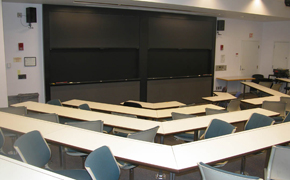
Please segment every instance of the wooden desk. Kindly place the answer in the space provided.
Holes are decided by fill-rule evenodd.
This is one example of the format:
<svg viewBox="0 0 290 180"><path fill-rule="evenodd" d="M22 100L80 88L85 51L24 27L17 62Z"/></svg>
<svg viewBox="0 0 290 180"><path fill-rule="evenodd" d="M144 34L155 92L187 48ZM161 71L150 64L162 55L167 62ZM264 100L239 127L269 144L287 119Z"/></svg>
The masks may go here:
<svg viewBox="0 0 290 180"><path fill-rule="evenodd" d="M225 92L215 92L213 93L217 95L216 96L206 97L202 97L202 99L213 102L227 101L235 99L237 99L237 98L229 93Z"/></svg>
<svg viewBox="0 0 290 180"><path fill-rule="evenodd" d="M66 101L61 104L65 104L64 105L76 107L82 104L87 103L91 109L96 110L110 112L115 112L129 114L156 119L162 119L171 117L171 112L176 112L188 114L196 114L205 113L205 108L207 107L217 109L224 109L224 108L214 105L210 104L197 106L192 106L180 108L172 108L168 109L154 110L139 108L123 106L119 105L115 105L103 103L88 101L74 99L72 100Z"/></svg>
<svg viewBox="0 0 290 180"><path fill-rule="evenodd" d="M280 96L270 96L266 97L262 97L258 98L246 99L240 101L242 102L253 105L258 106L262 105L263 101L280 101Z"/></svg>
<svg viewBox="0 0 290 180"><path fill-rule="evenodd" d="M228 86L228 82L231 81L244 81L249 80L253 80L256 78L241 76L231 76L229 77L219 77L215 78L221 80L226 81L226 88Z"/></svg>
<svg viewBox="0 0 290 180"><path fill-rule="evenodd" d="M156 126L161 126L161 123L156 121L150 121L146 120L120 116L110 114L84 110L74 108L58 106L54 105L40 103L36 102L29 101L12 105L12 106L16 107L19 106L25 106L30 111L38 112L43 113L55 113L62 117L65 117L77 120L88 121L103 120L105 125L122 128L139 131L149 129ZM159 133L163 134L163 129L161 128L160 127L157 133L159 134Z"/></svg>
<svg viewBox="0 0 290 180"><path fill-rule="evenodd" d="M237 111L225 113L210 115L183 119L172 121L163 122L162 125L164 133L165 134L174 134L179 132L183 132L197 130L204 129L208 126L212 119L219 119L227 122L233 124L233 123L244 122L248 120L253 113L259 113L268 116L277 116L280 114L279 113L260 108L252 108L254 109L250 109L239 111Z"/></svg>
<svg viewBox="0 0 290 180"><path fill-rule="evenodd" d="M42 180L72 180L71 178L49 171L23 162L13 159L0 155L0 163L1 179L18 180L22 179L37 180L41 179Z"/></svg>
<svg viewBox="0 0 290 180"><path fill-rule="evenodd" d="M142 107L143 108L156 110L159 109L164 109L173 108L181 106L186 105L186 104L178 102L179 101L173 101L163 102L153 103L137 101L131 100L126 101L128 102L132 102L140 104ZM123 102L121 103L119 103L123 105L125 103Z"/></svg>
<svg viewBox="0 0 290 180"><path fill-rule="evenodd" d="M244 81L249 80L253 80L256 78L241 76L232 76L230 77L218 77L215 79L223 80L228 82L229 81Z"/></svg>
<svg viewBox="0 0 290 180"><path fill-rule="evenodd" d="M288 83L290 83L290 79L286 78L276 78L276 80L282 81Z"/></svg>
<svg viewBox="0 0 290 180"><path fill-rule="evenodd" d="M280 92L266 87L255 83L253 82L241 82L244 86L244 94L245 92L245 86L249 86L261 91L262 91L271 95L276 96L289 96L285 94Z"/></svg>
<svg viewBox="0 0 290 180"><path fill-rule="evenodd" d="M211 163L220 161L241 156L257 151L265 149L270 148L274 145L276 145L284 143L289 142L290 138L289 135L290 123L284 123L282 124L274 125L255 129L236 133L232 134L209 139L199 141L195 142L172 146L175 155L176 161L179 171L190 170L188 169L196 168L198 162Z"/></svg>
<svg viewBox="0 0 290 180"><path fill-rule="evenodd" d="M274 145L285 143L290 141L289 133L290 123L286 123L245 131L219 137L179 145L171 146L135 140L87 130L65 125L44 121L3 112L0 112L0 119L6 119L0 121L0 127L8 128L13 128L9 122L9 121L13 120L17 130L25 133L30 127L30 130L39 130L47 141L57 143L90 152L101 146L105 145L109 146L116 158L125 161L171 172L170 180L174 180L174 173L178 173L192 169L197 168L197 162L212 163L235 157L237 157L263 149L268 148ZM23 131L21 130L21 126L17 126L18 123L24 123L28 127L23 127ZM61 127L59 128L49 128L51 123Z"/></svg>
<svg viewBox="0 0 290 180"><path fill-rule="evenodd" d="M126 106L118 105L103 103L89 101L74 99L68 101L62 102L62 104L68 106L77 107L80 105L85 103L88 104L91 109L96 110L107 112L115 112L128 114L135 115L148 118L158 119L157 113L156 110L146 109L142 108L130 107Z"/></svg>
<svg viewBox="0 0 290 180"><path fill-rule="evenodd" d="M157 110L157 114L160 119L164 118L168 118L171 117L171 113L174 112L186 114L198 114L205 113L205 108L219 109L220 110L224 109L225 108L216 105L210 104L206 104L204 105L188 106L189 107L175 108L167 109Z"/></svg>

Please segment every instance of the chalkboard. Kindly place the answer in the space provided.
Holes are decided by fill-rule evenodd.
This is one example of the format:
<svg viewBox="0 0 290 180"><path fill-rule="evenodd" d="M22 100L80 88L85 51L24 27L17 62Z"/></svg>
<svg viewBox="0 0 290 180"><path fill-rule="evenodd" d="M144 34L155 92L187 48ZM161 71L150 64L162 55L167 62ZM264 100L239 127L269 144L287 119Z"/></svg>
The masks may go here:
<svg viewBox="0 0 290 180"><path fill-rule="evenodd" d="M69 49L65 50L61 49L62 50L52 50L50 54L51 59L50 72L50 83L63 82L84 82L95 81L114 80L127 79L138 78L138 49Z"/></svg>
<svg viewBox="0 0 290 180"><path fill-rule="evenodd" d="M211 51L209 50L193 50L189 49L185 50L179 49L150 49L148 57L148 78L169 77L192 76L196 76L200 75L211 74L211 55L210 57Z"/></svg>
<svg viewBox="0 0 290 180"><path fill-rule="evenodd" d="M215 23L208 21L200 21L189 19L166 18L160 17L162 18L149 17L149 48L173 48L196 49L212 49L213 47L214 36L213 32Z"/></svg>
<svg viewBox="0 0 290 180"><path fill-rule="evenodd" d="M91 13L77 12L55 12L53 11L49 13L50 33L50 48L93 48L98 47L104 48L109 47L134 48L138 48L139 44L139 17L135 16L131 16L102 14Z"/></svg>

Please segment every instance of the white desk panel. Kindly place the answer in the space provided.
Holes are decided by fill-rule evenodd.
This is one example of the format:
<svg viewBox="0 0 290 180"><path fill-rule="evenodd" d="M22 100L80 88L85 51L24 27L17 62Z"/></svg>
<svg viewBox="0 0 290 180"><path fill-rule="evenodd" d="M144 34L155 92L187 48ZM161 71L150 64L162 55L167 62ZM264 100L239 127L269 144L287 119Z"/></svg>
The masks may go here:
<svg viewBox="0 0 290 180"><path fill-rule="evenodd" d="M68 101L62 102L63 105L74 106L76 107L80 105L85 103L88 104L91 109L104 111L109 112L115 112L129 114L145 117L157 119L158 118L157 115L156 110L146 109L142 108L130 107L126 106L118 105L103 103L89 101L74 99Z"/></svg>
<svg viewBox="0 0 290 180"><path fill-rule="evenodd" d="M224 92L215 92L213 93L217 95L216 96L206 97L202 97L202 99L207 100L213 102L226 101L230 100L237 99L236 97L228 93Z"/></svg>
<svg viewBox="0 0 290 180"><path fill-rule="evenodd" d="M113 154L118 158L139 164L152 167L159 168L166 170L176 170L176 162L172 151L172 147L168 145L164 145L155 143L141 141L107 134L90 131L74 127L68 127L60 131L54 132L45 136L46 139L63 144L67 144L71 146L78 147L84 150L88 151L92 151L104 145L109 146Z"/></svg>
<svg viewBox="0 0 290 180"><path fill-rule="evenodd" d="M265 92L274 96L289 96L285 94L280 92L266 87L255 83L253 82L240 82L243 84L254 88L261 91Z"/></svg>
<svg viewBox="0 0 290 180"><path fill-rule="evenodd" d="M274 125L266 127L259 128L251 130L239 132L232 134L209 139L178 145L173 146L173 150L175 155L179 170L197 167L197 163L200 162L209 163L219 161L233 157L239 156L255 151L271 147L271 146L287 142L290 140L289 135L290 123L283 123L285 124Z"/></svg>
<svg viewBox="0 0 290 180"><path fill-rule="evenodd" d="M267 96L269 97L264 97L256 98L241 100L242 102L254 105L262 105L263 101L280 101L280 96Z"/></svg>
<svg viewBox="0 0 290 180"><path fill-rule="evenodd" d="M4 112L0 112L0 117L1 115L0 122L0 127L4 128L23 133L26 133L35 130L39 130L43 136L44 135L58 130L64 129L65 125L55 123L41 120L29 117L17 115L9 113Z"/></svg>
<svg viewBox="0 0 290 180"><path fill-rule="evenodd" d="M240 122L247 121L253 113L257 113L262 114L268 116L277 116L280 114L279 113L260 108L253 108L255 109L250 109L239 111L225 113L210 115L191 118L182 119L178 120L163 122L162 126L165 134L173 134L177 132L178 129L181 132L193 130L204 129L208 126L212 119L219 119L225 121L229 123L236 123Z"/></svg>
<svg viewBox="0 0 290 180"><path fill-rule="evenodd" d="M106 125L128 129L140 131L140 130L144 130L152 128L156 126L161 126L161 123L156 121L152 121L140 119L121 116L104 113L101 113L97 112L78 109L74 108L58 106L54 105L40 103L36 102L29 101L12 105L16 107L19 106L26 106L28 110L44 113L55 113L59 115L59 116L66 117L78 120L89 121L99 120L103 120L105 125ZM163 133L162 128L159 128L158 132L156 133Z"/></svg>
<svg viewBox="0 0 290 180"><path fill-rule="evenodd" d="M0 169L1 179L6 180L26 180L24 179L31 180L72 180L71 178L61 175L58 174L35 166L21 162L17 160L13 159L0 155Z"/></svg>

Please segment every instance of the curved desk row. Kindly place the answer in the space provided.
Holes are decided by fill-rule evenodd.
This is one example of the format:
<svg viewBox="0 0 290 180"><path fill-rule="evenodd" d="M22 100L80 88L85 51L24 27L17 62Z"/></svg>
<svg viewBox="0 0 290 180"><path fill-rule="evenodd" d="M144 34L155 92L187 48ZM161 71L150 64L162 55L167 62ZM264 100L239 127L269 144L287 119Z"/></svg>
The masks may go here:
<svg viewBox="0 0 290 180"><path fill-rule="evenodd" d="M101 146L105 145L109 146L116 158L137 164L168 171L171 173L171 179L174 179L174 173L178 173L197 168L197 162L201 161L208 164L245 155L256 151L269 148L274 145L285 143L290 141L289 131L290 127L290 123L285 123L236 133L209 139L178 145L172 146L146 142L114 136L107 134L90 131L66 125L49 122L27 117L1 112L0 113L0 127L24 133L34 130L39 130L47 141L64 145L90 152Z"/></svg>
<svg viewBox="0 0 290 180"><path fill-rule="evenodd" d="M84 110L74 108L58 106L28 101L29 102L25 102L12 105L15 106L26 106L29 111L44 113L55 113L62 117L85 121L103 120L105 125L121 128L140 131L148 129L156 126L160 126L157 134L161 135L161 137L182 132L195 131L206 128L212 119L217 118L231 123L246 122L254 112L262 114L268 116L278 116L278 113L260 108L251 109L240 111L226 113L206 116L203 116L185 119L179 120L162 122L146 120L114 115L110 114ZM180 109L185 109L183 108L177 108Z"/></svg>
<svg viewBox="0 0 290 180"><path fill-rule="evenodd" d="M205 108L221 109L225 108L210 104L195 106L190 106L181 108L177 108L163 109L156 110L141 108L131 107L111 104L96 102L89 101L74 99L68 101L62 102L62 104L68 106L77 107L80 105L85 103L89 105L89 107L93 110L108 112L115 112L134 115L142 117L150 118L155 119L163 119L171 117L171 112L176 112L188 114L196 114L205 113Z"/></svg>

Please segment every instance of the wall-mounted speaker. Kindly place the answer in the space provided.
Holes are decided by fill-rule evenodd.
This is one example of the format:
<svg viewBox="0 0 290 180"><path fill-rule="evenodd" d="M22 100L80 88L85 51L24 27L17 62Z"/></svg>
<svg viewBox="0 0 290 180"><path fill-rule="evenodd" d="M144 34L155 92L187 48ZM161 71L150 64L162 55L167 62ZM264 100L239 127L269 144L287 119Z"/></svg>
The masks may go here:
<svg viewBox="0 0 290 180"><path fill-rule="evenodd" d="M285 4L286 6L290 6L290 0L285 0Z"/></svg>
<svg viewBox="0 0 290 180"><path fill-rule="evenodd" d="M225 29L225 20L218 20L217 23L217 31L224 31Z"/></svg>
<svg viewBox="0 0 290 180"><path fill-rule="evenodd" d="M36 23L37 22L36 9L35 7L30 7L26 8L26 19L27 23Z"/></svg>

